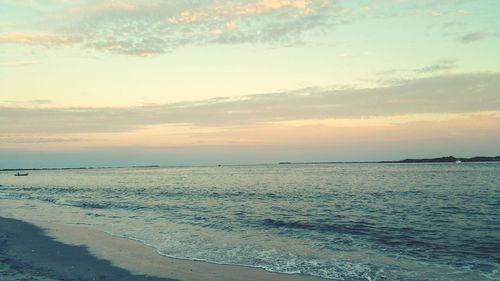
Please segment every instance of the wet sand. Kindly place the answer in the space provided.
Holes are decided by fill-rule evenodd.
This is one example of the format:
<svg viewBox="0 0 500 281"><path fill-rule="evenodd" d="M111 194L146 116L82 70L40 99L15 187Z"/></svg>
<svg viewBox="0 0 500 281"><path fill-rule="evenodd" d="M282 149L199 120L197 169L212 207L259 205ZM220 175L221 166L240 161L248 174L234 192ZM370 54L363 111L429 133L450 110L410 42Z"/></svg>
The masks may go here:
<svg viewBox="0 0 500 281"><path fill-rule="evenodd" d="M311 281L323 279L299 275L273 273L260 269L241 266L223 265L170 258L159 255L153 248L136 241L112 236L106 233L81 227L36 221L27 222L15 219L0 217L0 275L5 281L16 280L125 280L148 281L187 280L199 281L224 280L244 281L259 280Z"/></svg>

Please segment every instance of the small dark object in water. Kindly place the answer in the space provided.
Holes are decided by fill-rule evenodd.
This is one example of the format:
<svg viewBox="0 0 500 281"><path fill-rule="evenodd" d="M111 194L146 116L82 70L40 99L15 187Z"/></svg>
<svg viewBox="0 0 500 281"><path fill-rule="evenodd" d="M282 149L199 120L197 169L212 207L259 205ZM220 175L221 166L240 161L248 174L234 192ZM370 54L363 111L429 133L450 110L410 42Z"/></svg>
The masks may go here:
<svg viewBox="0 0 500 281"><path fill-rule="evenodd" d="M18 172L14 175L17 176L27 176L30 174L26 173L22 173Z"/></svg>

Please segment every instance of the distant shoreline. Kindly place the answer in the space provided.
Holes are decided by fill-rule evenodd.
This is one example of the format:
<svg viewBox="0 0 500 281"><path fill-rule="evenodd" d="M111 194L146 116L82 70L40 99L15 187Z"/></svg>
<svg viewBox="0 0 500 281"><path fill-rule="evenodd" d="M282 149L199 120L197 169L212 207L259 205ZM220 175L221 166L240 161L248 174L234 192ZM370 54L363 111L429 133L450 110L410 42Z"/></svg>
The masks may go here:
<svg viewBox="0 0 500 281"><path fill-rule="evenodd" d="M300 162L294 162L284 161L277 163L281 165L294 164L378 164L419 163L454 163L458 162L465 163L500 162L500 156L495 156L491 157L485 156L477 156L469 158L456 158L453 156L447 156L447 157L412 159L395 160L373 161L322 161ZM114 166L78 167L46 168L10 168L0 169L0 172L25 171L40 171L63 170L80 170L103 169L115 169L138 168L160 168L164 166L158 165L135 165L133 166L120 166L112 167ZM215 166L234 166L233 164L221 165L214 165ZM166 167L179 167L177 166L165 166Z"/></svg>
<svg viewBox="0 0 500 281"><path fill-rule="evenodd" d="M469 158L456 158L453 156L450 156L446 157L433 158L419 159L406 159L398 161L382 161L378 163L436 163L465 162L499 162L500 160L500 156L489 157L485 156L477 156Z"/></svg>
<svg viewBox="0 0 500 281"><path fill-rule="evenodd" d="M98 167L73 167L51 168L12 168L0 169L0 171L37 171L58 170L81 170L102 169L116 169L137 168L159 168L162 166L158 165L143 165L141 166L120 166L114 167L110 166Z"/></svg>
<svg viewBox="0 0 500 281"><path fill-rule="evenodd" d="M489 157L485 156L477 156L469 158L456 158L453 156L446 156L448 157L428 158L416 159L412 159L381 161L330 161L308 162L279 162L279 164L341 164L378 164L391 163L395 164L400 163L456 163L467 163L490 162L500 162L500 156Z"/></svg>

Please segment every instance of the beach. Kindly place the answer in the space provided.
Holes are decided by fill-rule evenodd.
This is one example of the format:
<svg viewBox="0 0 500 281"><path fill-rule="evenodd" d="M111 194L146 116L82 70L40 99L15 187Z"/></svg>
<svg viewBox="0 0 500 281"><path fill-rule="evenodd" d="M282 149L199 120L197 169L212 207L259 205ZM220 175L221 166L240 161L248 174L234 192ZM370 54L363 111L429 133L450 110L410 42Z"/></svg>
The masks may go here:
<svg viewBox="0 0 500 281"><path fill-rule="evenodd" d="M191 280L289 280L325 280L307 276L272 273L261 269L239 266L213 264L205 262L192 261L170 258L159 255L154 249L136 241L112 236L106 233L85 228L45 222L27 222L16 219L0 217L0 274L3 280L123 280L150 281Z"/></svg>

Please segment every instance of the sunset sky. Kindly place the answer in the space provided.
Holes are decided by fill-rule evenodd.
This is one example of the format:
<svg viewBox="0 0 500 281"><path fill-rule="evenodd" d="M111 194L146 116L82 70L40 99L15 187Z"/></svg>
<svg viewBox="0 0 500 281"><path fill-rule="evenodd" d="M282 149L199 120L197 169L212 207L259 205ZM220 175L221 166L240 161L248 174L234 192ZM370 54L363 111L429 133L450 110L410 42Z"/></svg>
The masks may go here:
<svg viewBox="0 0 500 281"><path fill-rule="evenodd" d="M167 165L273 163L281 161L340 161L385 160L418 157L500 155L500 1L496 0L315 0L174 1L0 0L0 168L144 165L153 164Z"/></svg>

